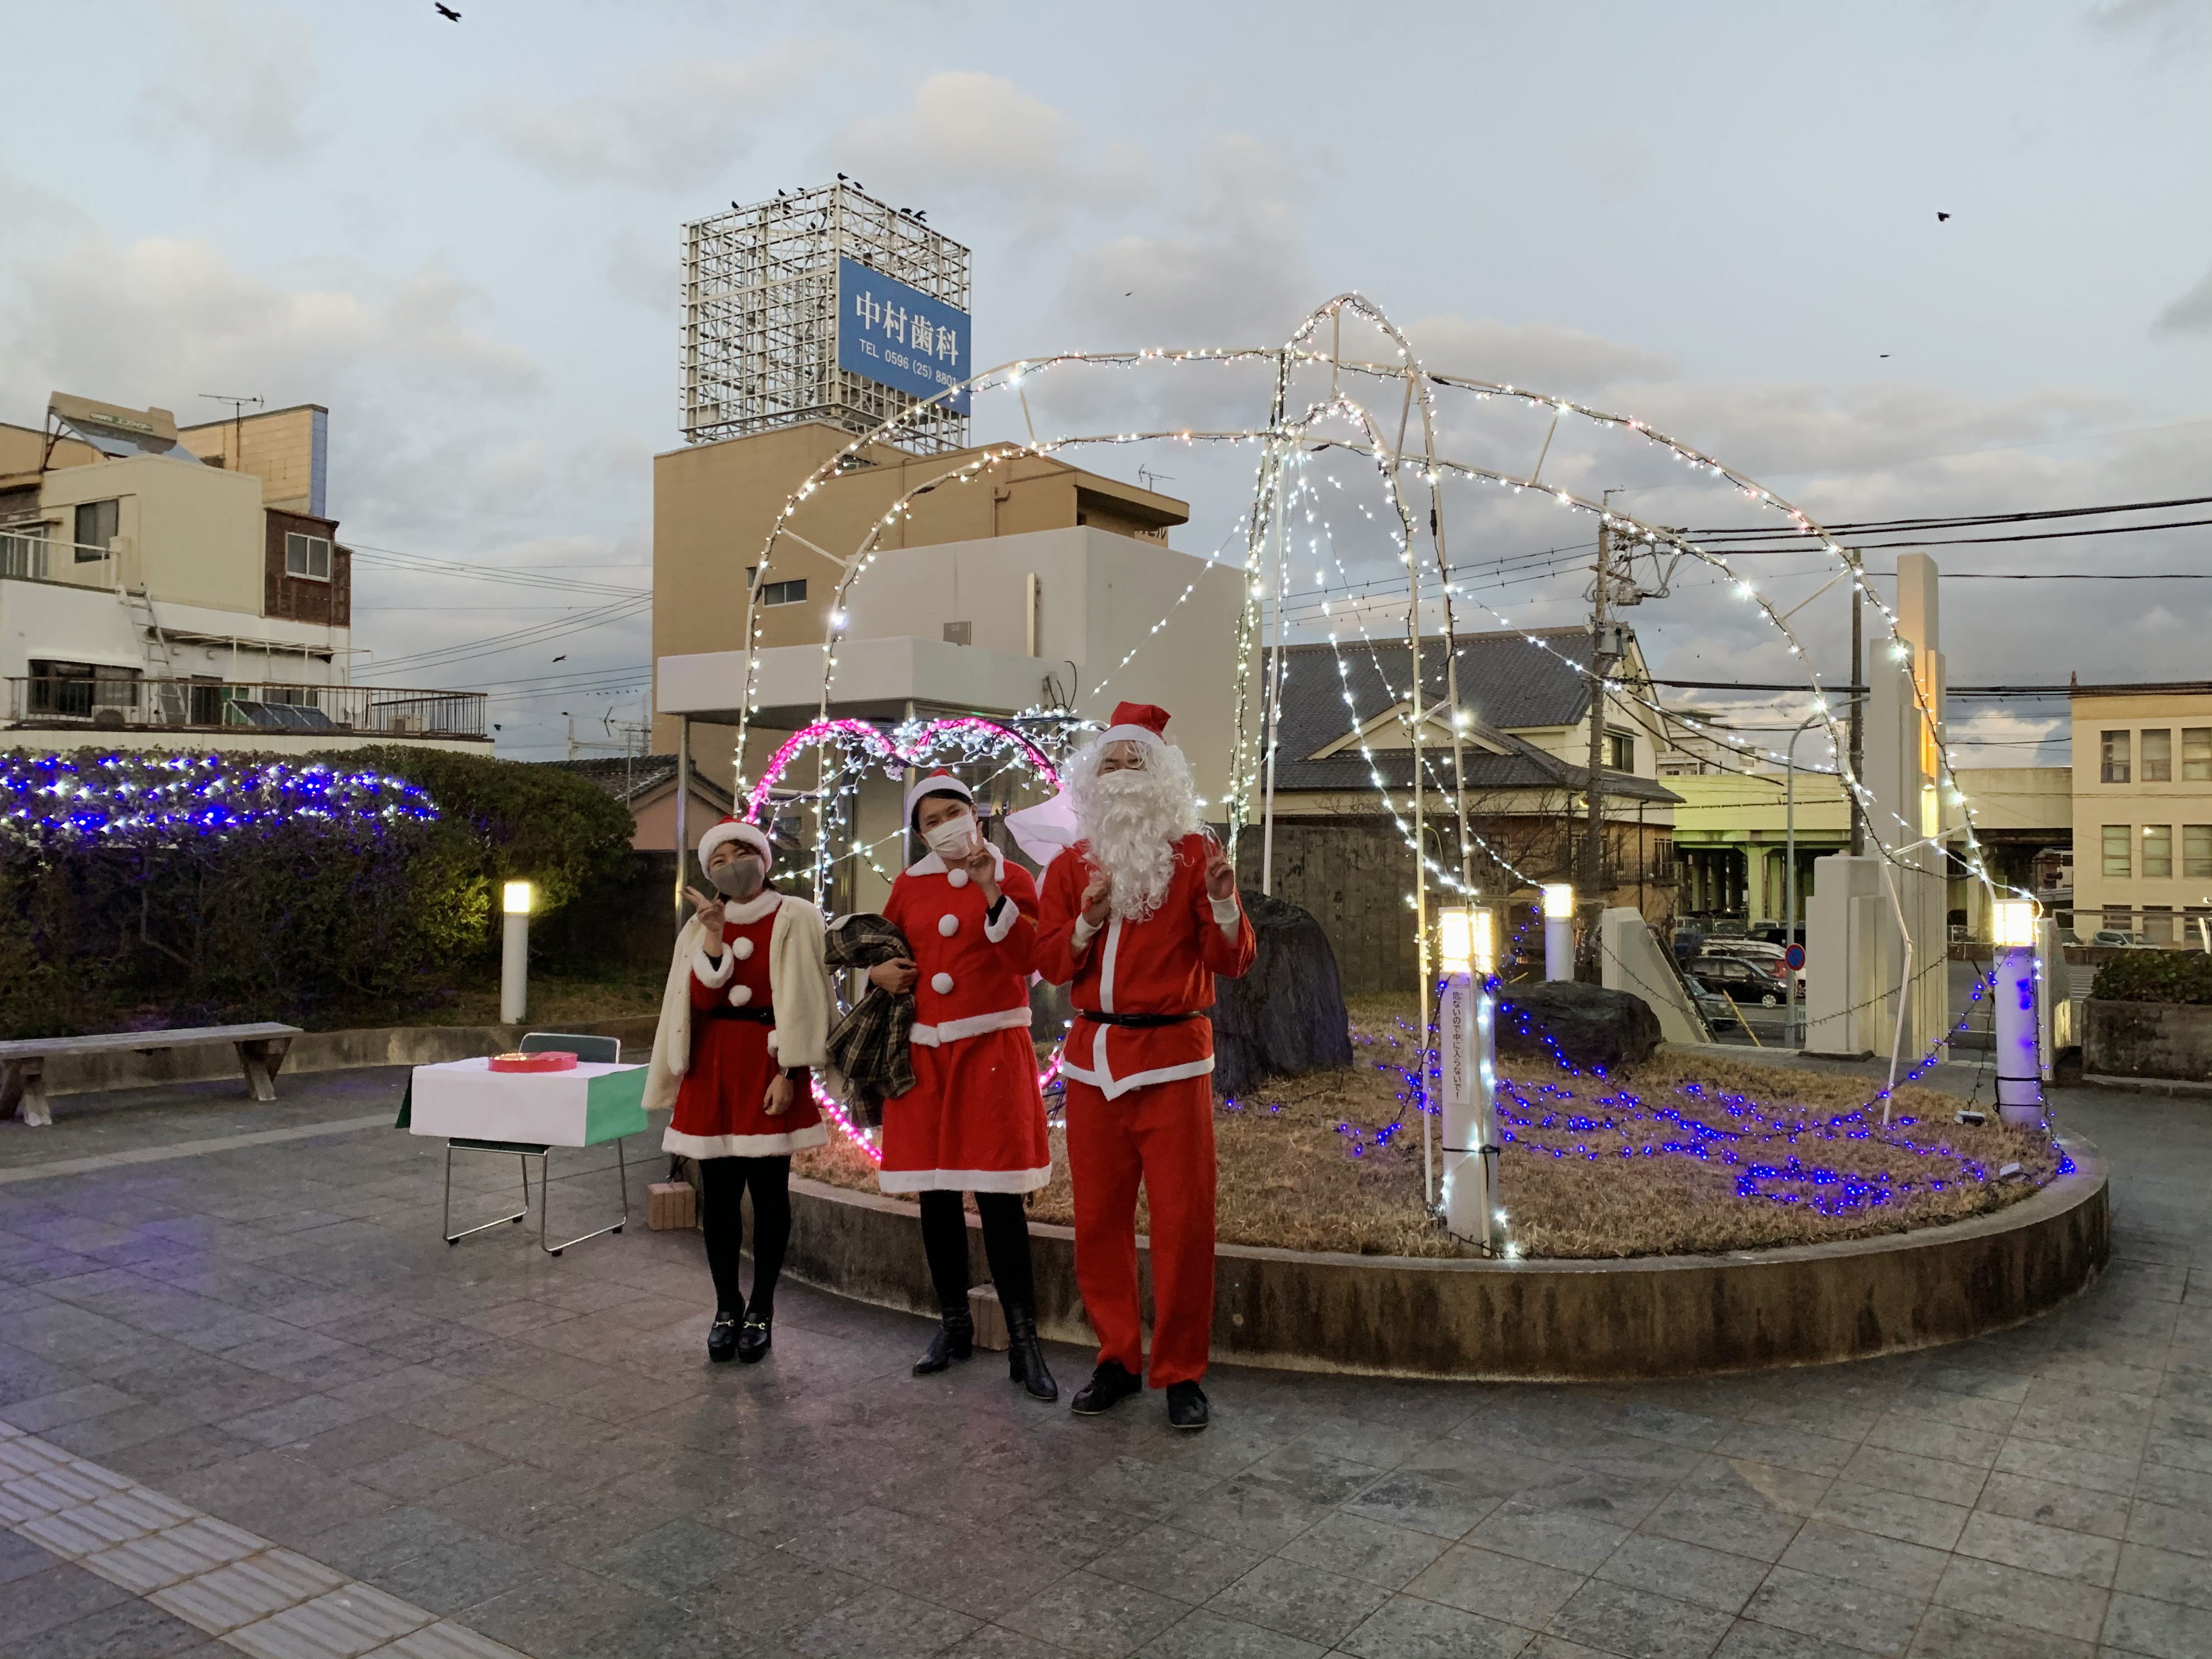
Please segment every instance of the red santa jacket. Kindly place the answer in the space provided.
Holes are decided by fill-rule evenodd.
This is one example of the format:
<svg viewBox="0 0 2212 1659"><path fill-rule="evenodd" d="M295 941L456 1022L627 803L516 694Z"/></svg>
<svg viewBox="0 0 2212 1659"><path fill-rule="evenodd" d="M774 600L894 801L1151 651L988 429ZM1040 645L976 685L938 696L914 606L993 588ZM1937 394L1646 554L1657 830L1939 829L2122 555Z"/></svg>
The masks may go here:
<svg viewBox="0 0 2212 1659"><path fill-rule="evenodd" d="M896 878L884 914L906 934L919 972L913 1042L932 1047L991 1030L1030 1025L1027 977L1033 967L1038 903L1035 884L1028 872L993 848L1001 893L1008 902L994 922L981 893L963 869L950 870L933 852L912 865Z"/></svg>
<svg viewBox="0 0 2212 1659"><path fill-rule="evenodd" d="M1079 954L1072 948L1085 889L1095 872L1081 842L1054 860L1045 874L1036 968L1051 983L1072 985L1072 1000L1079 1013L1066 1040L1062 1068L1067 1077L1092 1085L1111 1099L1138 1087L1209 1073L1214 1066L1212 1025L1203 1012L1215 1001L1215 975L1243 975L1257 953L1254 930L1239 909L1233 938L1215 918L1204 879L1209 838L1195 833L1176 842L1175 874L1158 910L1140 921L1112 917ZM1156 1027L1106 1026L1079 1017L1082 1011L1116 1013L1196 1014L1197 1018Z"/></svg>

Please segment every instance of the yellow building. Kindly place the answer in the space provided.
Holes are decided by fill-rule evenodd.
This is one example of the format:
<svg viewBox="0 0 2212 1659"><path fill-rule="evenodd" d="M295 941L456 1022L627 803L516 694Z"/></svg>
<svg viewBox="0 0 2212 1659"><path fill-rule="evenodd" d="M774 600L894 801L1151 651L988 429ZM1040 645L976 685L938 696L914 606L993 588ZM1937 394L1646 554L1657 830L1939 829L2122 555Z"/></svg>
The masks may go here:
<svg viewBox="0 0 2212 1659"><path fill-rule="evenodd" d="M2085 943L2100 929L2137 934L2140 944L2206 945L2203 924L2212 923L2212 684L2200 683L2079 687L2071 693L2074 852L2072 902L2075 930Z"/></svg>
<svg viewBox="0 0 2212 1659"><path fill-rule="evenodd" d="M653 609L656 750L688 749L693 763L726 789L736 783L735 722L742 708L754 708L744 773L757 778L775 746L822 711L888 726L911 716L971 713L996 716L1059 705L1103 724L1118 699L1158 702L1176 717L1169 733L1191 759L1201 793L1218 805L1227 791L1234 735L1237 620L1244 600L1241 570L1172 549L1168 534L1188 519L1184 502L1044 457L1008 458L951 479L979 451L918 456L884 444L869 446L799 505L764 571L761 551L789 496L853 437L826 422L806 421L664 453L655 459ZM884 873L899 867L897 787L872 775L836 850L841 908L880 902ZM744 623L748 588L759 584L759 653L749 659ZM1019 777L994 780L1000 805L1019 804ZM833 611L842 613L834 665L823 653ZM787 784L812 785L811 759Z"/></svg>
<svg viewBox="0 0 2212 1659"><path fill-rule="evenodd" d="M0 425L0 718L8 747L69 748L92 740L154 748L257 747L278 751L337 748L399 737L477 745L484 740L482 696L356 688L351 682L350 557L324 506L327 411L312 404L181 429L166 409L135 410L55 392L44 429Z"/></svg>

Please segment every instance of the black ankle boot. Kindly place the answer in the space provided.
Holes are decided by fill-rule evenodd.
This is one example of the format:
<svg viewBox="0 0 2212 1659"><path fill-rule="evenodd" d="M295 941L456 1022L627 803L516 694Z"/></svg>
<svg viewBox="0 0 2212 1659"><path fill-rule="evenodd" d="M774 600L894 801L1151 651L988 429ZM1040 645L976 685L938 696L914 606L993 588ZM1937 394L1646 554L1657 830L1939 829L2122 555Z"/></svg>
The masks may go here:
<svg viewBox="0 0 2212 1659"><path fill-rule="evenodd" d="M964 1301L957 1305L949 1304L943 1309L941 1322L922 1357L913 1364L913 1374L919 1376L942 1372L953 1360L966 1361L972 1358L974 1329L972 1318Z"/></svg>
<svg viewBox="0 0 2212 1659"><path fill-rule="evenodd" d="M772 1311L764 1312L750 1310L736 1338L736 1355L741 1364L757 1364L767 1355L772 1345Z"/></svg>
<svg viewBox="0 0 2212 1659"><path fill-rule="evenodd" d="M730 1361L736 1354L740 1315L718 1310L711 1324L708 1340L708 1352L710 1361L720 1363Z"/></svg>
<svg viewBox="0 0 2212 1659"><path fill-rule="evenodd" d="M1008 1333L1009 1375L1012 1380L1021 1382L1029 1396L1042 1401L1056 1401L1060 1389L1047 1365L1037 1336L1033 1310L1008 1304L1003 1310Z"/></svg>

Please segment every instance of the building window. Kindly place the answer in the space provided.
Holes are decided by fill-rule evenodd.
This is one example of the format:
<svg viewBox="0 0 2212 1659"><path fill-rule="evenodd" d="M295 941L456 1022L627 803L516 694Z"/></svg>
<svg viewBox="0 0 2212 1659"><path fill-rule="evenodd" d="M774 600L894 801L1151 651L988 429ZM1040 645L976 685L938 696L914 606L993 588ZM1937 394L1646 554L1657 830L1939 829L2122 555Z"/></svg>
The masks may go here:
<svg viewBox="0 0 2212 1659"><path fill-rule="evenodd" d="M2147 825L2142 828L2142 874L2145 878L2171 878L2172 875L2172 832L2171 825Z"/></svg>
<svg viewBox="0 0 2212 1659"><path fill-rule="evenodd" d="M288 576L326 581L331 579L331 543L328 538L288 532L285 539L285 569Z"/></svg>
<svg viewBox="0 0 2212 1659"><path fill-rule="evenodd" d="M2182 778L2185 781L2212 781L2212 727L2182 729Z"/></svg>
<svg viewBox="0 0 2212 1659"><path fill-rule="evenodd" d="M2172 732L2170 729L2145 729L2141 734L2141 781L2147 782L2172 781Z"/></svg>
<svg viewBox="0 0 2212 1659"><path fill-rule="evenodd" d="M2124 878L2133 875L2133 856L2131 825L2103 825L2102 836L2103 856L2102 872L2106 878Z"/></svg>
<svg viewBox="0 0 2212 1659"><path fill-rule="evenodd" d="M112 543L119 532L119 500L112 499L77 504L75 509L74 540L76 544L75 556L76 562L97 562L109 556Z"/></svg>
<svg viewBox="0 0 2212 1659"><path fill-rule="evenodd" d="M1635 741L1633 734L1608 730L1607 764L1613 770L1632 774L1635 769Z"/></svg>
<svg viewBox="0 0 2212 1659"><path fill-rule="evenodd" d="M1674 878L1675 872L1675 851L1674 841L1667 836L1654 839L1652 850L1653 879L1662 881Z"/></svg>
<svg viewBox="0 0 2212 1659"><path fill-rule="evenodd" d="M805 578L765 583L759 589L759 604L769 606L804 603L807 597L807 583ZM746 576L749 585L757 580L758 566L746 567Z"/></svg>
<svg viewBox="0 0 2212 1659"><path fill-rule="evenodd" d="M2130 781L2130 733L2126 731L2106 731L2101 735L2100 760L2100 781L2108 784L2124 784Z"/></svg>
<svg viewBox="0 0 2212 1659"><path fill-rule="evenodd" d="M2173 914L2172 907L2146 906L2142 915L2143 942L2154 945L2170 945L2174 942L2172 927Z"/></svg>
<svg viewBox="0 0 2212 1659"><path fill-rule="evenodd" d="M2183 826L2183 875L2190 878L2212 878L2212 824L2191 824Z"/></svg>

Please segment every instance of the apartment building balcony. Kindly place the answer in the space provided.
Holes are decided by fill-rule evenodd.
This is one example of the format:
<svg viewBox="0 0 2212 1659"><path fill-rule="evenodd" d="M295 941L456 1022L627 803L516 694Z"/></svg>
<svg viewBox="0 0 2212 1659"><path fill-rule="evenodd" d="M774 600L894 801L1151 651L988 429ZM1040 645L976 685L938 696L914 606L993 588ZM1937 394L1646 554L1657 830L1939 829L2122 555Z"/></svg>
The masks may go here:
<svg viewBox="0 0 2212 1659"><path fill-rule="evenodd" d="M488 741L485 692L149 677L94 665L82 673L10 678L5 680L7 729L50 733L80 729L90 734L219 734L227 739L279 738L295 740L278 746L296 748L301 737L356 742L419 739Z"/></svg>

